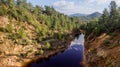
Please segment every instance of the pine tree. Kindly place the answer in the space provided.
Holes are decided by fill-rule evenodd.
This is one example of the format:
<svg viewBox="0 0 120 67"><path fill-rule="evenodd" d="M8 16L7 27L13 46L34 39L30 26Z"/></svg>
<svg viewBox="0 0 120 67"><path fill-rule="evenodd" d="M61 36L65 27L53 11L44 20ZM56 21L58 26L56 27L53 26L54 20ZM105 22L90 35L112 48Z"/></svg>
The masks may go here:
<svg viewBox="0 0 120 67"><path fill-rule="evenodd" d="M110 21L114 22L112 21L116 18L117 14L117 6L115 1L111 1L110 6Z"/></svg>

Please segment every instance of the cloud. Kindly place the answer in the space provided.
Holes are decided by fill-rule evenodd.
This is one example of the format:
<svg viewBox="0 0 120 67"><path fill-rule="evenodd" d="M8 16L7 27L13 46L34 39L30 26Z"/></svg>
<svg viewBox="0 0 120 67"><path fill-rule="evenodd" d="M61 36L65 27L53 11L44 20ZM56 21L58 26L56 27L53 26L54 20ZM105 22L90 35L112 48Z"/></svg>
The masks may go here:
<svg viewBox="0 0 120 67"><path fill-rule="evenodd" d="M84 1L80 0L78 3L77 0L70 1L66 0L57 0L59 1L55 1L53 4L53 8L54 6L56 10L63 13L68 14L78 13L89 14L97 11L102 12L104 8L107 8L112 0L82 0ZM113 0L116 1L117 4L120 4L120 0Z"/></svg>
<svg viewBox="0 0 120 67"><path fill-rule="evenodd" d="M103 0L105 1L101 0L85 0L86 2L91 3L101 4L105 4L109 2L111 0Z"/></svg>
<svg viewBox="0 0 120 67"><path fill-rule="evenodd" d="M74 8L74 2L69 2L62 0L63 1L58 1L54 3L54 6L58 8L66 9L70 9Z"/></svg>
<svg viewBox="0 0 120 67"><path fill-rule="evenodd" d="M63 13L67 14L80 13L84 13L84 14L88 13L95 12L95 10L91 8L81 6L80 4L74 4L76 3L72 1L70 2L63 0L59 1L54 2L53 7L54 5L55 9Z"/></svg>
<svg viewBox="0 0 120 67"><path fill-rule="evenodd" d="M115 1L120 4L120 0L85 0L86 3L87 1L90 5L90 3L95 3L99 5L105 4L109 4L111 1Z"/></svg>

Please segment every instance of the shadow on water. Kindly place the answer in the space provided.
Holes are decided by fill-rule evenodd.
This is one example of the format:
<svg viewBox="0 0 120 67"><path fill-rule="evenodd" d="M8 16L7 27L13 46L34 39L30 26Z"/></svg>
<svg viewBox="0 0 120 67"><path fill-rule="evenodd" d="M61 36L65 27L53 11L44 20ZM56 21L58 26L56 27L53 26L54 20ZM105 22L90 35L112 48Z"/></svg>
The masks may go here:
<svg viewBox="0 0 120 67"><path fill-rule="evenodd" d="M83 67L83 64L81 63L83 60L84 46L83 47L84 41L84 36L82 33L80 36L73 41L72 40L71 44L68 49L67 48L64 52L58 53L58 54L47 59L45 59L41 61L33 62L31 65L31 67Z"/></svg>

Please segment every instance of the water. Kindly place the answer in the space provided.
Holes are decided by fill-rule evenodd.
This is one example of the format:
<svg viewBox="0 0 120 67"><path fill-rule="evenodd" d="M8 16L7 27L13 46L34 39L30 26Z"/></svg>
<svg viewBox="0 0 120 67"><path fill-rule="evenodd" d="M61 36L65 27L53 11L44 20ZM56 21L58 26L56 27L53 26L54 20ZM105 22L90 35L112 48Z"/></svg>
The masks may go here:
<svg viewBox="0 0 120 67"><path fill-rule="evenodd" d="M84 42L84 35L82 34L77 38L75 38L75 40L71 42L71 43L70 47L63 52L64 53L59 53L56 55L48 59L44 60L41 62L35 62L31 64L31 67L83 67L83 64L81 63L83 60L84 46L83 48Z"/></svg>

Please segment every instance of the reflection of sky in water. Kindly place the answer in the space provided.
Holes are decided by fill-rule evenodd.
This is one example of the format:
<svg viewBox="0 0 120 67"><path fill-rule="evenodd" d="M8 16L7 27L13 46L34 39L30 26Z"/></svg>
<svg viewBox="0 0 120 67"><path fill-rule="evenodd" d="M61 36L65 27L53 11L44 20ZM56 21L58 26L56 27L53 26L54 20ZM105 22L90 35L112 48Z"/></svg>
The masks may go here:
<svg viewBox="0 0 120 67"><path fill-rule="evenodd" d="M81 51L83 54L84 50L84 34L80 34L82 35L79 35L79 37L74 39L71 43L70 47L65 51L69 51L68 50Z"/></svg>
<svg viewBox="0 0 120 67"><path fill-rule="evenodd" d="M73 45L77 45L75 44L80 45L84 45L84 35L82 33L81 36L80 34L78 38L75 38L75 40L71 42L71 47Z"/></svg>

